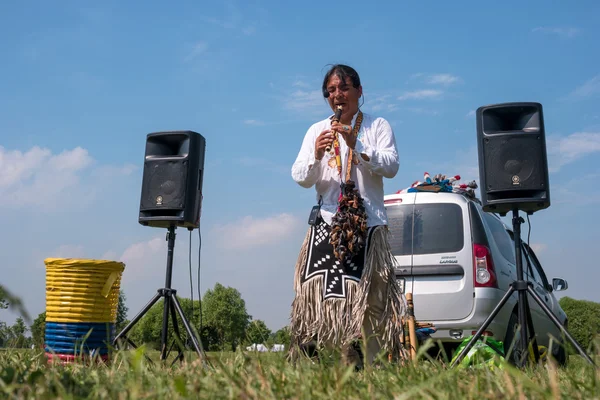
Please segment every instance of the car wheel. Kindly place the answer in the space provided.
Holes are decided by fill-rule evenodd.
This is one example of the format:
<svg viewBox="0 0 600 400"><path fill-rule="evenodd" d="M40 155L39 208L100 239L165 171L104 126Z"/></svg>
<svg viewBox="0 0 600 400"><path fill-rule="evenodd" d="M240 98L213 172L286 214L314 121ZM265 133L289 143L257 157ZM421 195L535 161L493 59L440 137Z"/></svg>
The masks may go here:
<svg viewBox="0 0 600 400"><path fill-rule="evenodd" d="M568 357L565 348L566 343L560 343L562 344L557 344L557 348L558 347L556 351L553 355L557 363L561 366L566 366L568 361Z"/></svg>

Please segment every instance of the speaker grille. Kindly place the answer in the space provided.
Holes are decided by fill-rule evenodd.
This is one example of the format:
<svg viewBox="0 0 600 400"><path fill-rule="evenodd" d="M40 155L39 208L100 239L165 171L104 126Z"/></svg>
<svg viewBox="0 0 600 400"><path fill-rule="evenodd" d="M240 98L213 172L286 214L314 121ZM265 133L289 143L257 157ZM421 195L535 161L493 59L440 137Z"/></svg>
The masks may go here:
<svg viewBox="0 0 600 400"><path fill-rule="evenodd" d="M183 209L185 205L185 185L188 171L187 164L187 159L170 159L164 160L150 159L145 162L145 166L143 178L144 182L140 209L145 210L168 209Z"/></svg>
<svg viewBox="0 0 600 400"><path fill-rule="evenodd" d="M545 174L545 165L538 135L528 135L523 133L518 135L491 137L485 138L485 152L486 190L489 192L511 190L544 190Z"/></svg>

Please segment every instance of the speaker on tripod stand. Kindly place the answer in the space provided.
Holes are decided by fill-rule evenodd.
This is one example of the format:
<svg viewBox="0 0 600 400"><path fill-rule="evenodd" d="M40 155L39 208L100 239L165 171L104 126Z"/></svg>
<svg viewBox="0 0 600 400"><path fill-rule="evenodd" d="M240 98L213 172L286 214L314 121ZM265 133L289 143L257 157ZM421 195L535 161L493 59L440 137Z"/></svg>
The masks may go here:
<svg viewBox="0 0 600 400"><path fill-rule="evenodd" d="M520 327L520 340L514 344L519 366L523 366L528 358L530 340L536 363L540 360L527 294L535 301L549 318L585 359L592 364L594 363L577 342L568 332L533 288L532 283L524 279L522 257L521 224L525 221L519 215L519 210L530 214L550 207L550 195L545 136L545 130L542 104L533 102L517 102L490 105L477 108L476 119L481 198L483 210L504 216L511 211L516 261L517 280L511 283L509 289L482 325L455 359L451 366L458 365L473 346L514 293L518 293L518 323Z"/></svg>
<svg viewBox="0 0 600 400"><path fill-rule="evenodd" d="M120 333L114 338L113 345L117 348L119 342L123 340L136 347L134 343L126 336L130 330L152 307L160 298L164 298L164 305L161 338L161 352L160 359L164 361L167 357L168 327L169 316L172 318L173 330L179 350L178 359L183 360L185 347L180 334L177 317L179 315L191 343L204 364L205 358L201 340L197 337L184 313L177 296L177 291L171 287L175 233L177 226L191 230L199 228L202 196L204 161L206 143L203 136L193 131L169 131L147 134L139 216L138 222L145 226L167 229L166 239L168 243L165 284Z"/></svg>

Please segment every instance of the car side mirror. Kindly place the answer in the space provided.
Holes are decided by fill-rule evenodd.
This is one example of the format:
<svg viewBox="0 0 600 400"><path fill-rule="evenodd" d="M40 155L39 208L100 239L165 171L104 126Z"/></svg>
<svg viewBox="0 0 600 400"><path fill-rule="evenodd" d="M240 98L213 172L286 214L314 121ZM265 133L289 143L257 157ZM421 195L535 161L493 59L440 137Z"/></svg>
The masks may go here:
<svg viewBox="0 0 600 400"><path fill-rule="evenodd" d="M554 291L563 291L568 289L568 285L567 281L561 278L553 278L552 282L552 286Z"/></svg>

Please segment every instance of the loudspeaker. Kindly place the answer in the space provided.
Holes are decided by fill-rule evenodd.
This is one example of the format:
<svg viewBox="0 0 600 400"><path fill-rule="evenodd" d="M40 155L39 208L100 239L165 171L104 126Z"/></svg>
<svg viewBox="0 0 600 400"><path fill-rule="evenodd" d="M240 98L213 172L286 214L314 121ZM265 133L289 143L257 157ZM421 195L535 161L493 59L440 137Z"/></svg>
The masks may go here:
<svg viewBox="0 0 600 400"><path fill-rule="evenodd" d="M532 213L550 206L550 195L544 122L542 104L533 102L514 102L479 107L476 112L481 201L484 211L493 212L503 215L515 209Z"/></svg>
<svg viewBox="0 0 600 400"><path fill-rule="evenodd" d="M203 176L206 141L201 134L191 131L167 131L147 134L139 216L139 223L146 226L159 227L179 226L193 229L199 227L200 212L202 197Z"/></svg>

